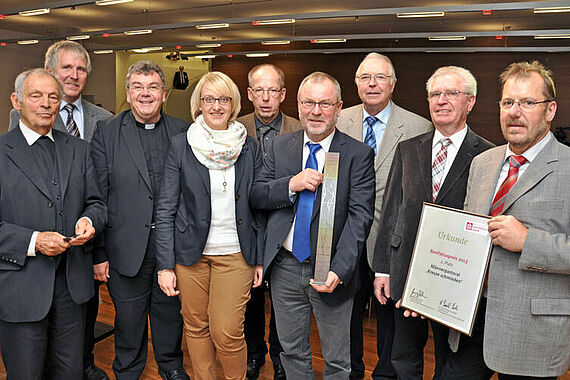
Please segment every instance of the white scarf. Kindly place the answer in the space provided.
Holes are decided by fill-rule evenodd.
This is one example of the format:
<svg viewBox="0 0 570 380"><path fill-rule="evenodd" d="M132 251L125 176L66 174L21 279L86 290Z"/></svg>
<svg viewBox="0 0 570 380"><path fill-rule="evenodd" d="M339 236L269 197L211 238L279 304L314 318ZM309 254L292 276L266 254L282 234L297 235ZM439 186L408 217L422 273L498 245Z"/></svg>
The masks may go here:
<svg viewBox="0 0 570 380"><path fill-rule="evenodd" d="M247 135L247 131L245 126L237 121L228 122L228 128L224 130L215 130L210 128L205 122L202 113L189 128L187 132L187 139L188 143L199 162L209 169L224 169L232 166L240 155L242 148L245 143Z"/></svg>

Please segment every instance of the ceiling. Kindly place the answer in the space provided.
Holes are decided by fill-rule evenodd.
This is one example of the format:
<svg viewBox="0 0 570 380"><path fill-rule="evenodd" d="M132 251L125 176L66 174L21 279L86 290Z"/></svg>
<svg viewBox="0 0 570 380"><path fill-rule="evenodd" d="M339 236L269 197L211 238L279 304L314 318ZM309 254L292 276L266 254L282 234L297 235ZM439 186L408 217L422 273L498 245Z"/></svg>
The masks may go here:
<svg viewBox="0 0 570 380"><path fill-rule="evenodd" d="M570 1L494 2L483 3L472 0L464 1L328 0L299 1L295 0L138 0L118 5L100 6L89 0L1 0L0 5L0 46L17 46L19 40L59 40L70 36L89 35L82 43L90 51L105 49L122 50L145 47L162 47L166 52L179 50L192 55L207 51L219 55L271 52L271 54L329 52L360 52L378 50L385 52L410 51L546 51L551 52L570 51L570 38L535 39L535 35L570 35L570 13L534 13L534 8L553 7L570 7ZM444 17L416 18L397 18L396 13L438 11L444 12ZM27 17L20 16L19 11L50 7L50 14ZM257 20L294 19L295 23L276 25L253 25ZM228 28L199 30L196 25L228 23ZM345 38L346 42L319 44L310 41L325 38ZM433 41L428 37L461 36L465 40L449 41ZM289 44L272 46L262 45L261 41L288 40ZM151 29L151 34L137 35L124 35L125 31ZM195 46L202 43L220 43L220 47L200 49ZM34 45L19 45L23 50Z"/></svg>

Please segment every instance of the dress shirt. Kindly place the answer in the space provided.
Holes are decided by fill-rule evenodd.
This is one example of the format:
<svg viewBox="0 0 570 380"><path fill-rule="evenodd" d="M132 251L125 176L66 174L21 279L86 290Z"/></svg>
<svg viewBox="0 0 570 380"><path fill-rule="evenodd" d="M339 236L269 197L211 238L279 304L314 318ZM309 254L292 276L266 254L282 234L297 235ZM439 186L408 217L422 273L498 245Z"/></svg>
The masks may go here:
<svg viewBox="0 0 570 380"><path fill-rule="evenodd" d="M527 160L524 164L520 166L518 173L517 180L521 178L521 177L528 167L529 165L536 157L552 137L552 133L550 131L547 135L536 144L521 154ZM517 155L513 153L508 144L507 145L504 162L501 171L495 191L493 197L495 196L499 189L501 185L507 177L509 168L509 163L508 158L512 155Z"/></svg>
<svg viewBox="0 0 570 380"><path fill-rule="evenodd" d="M275 136L279 135L282 123L282 114L280 110L275 119L268 124L264 124L261 120L258 119L257 115L254 114L254 119L257 137L260 143L264 144L264 147L268 145L272 141ZM261 141L261 137L259 134L259 128L263 126L267 126L270 128L264 137L264 141Z"/></svg>
<svg viewBox="0 0 570 380"><path fill-rule="evenodd" d="M370 115L363 106L362 133L362 140L364 143L368 128L368 124L366 119L369 116L375 117L379 120L374 123L372 127L375 135L376 143L377 147L376 152L380 152L380 147L384 132L385 134L386 127L391 113L392 103L391 100L386 107L376 115Z"/></svg>
<svg viewBox="0 0 570 380"><path fill-rule="evenodd" d="M318 143L321 147L315 154L317 161L318 167L318 171L322 173L324 168L325 158L325 153L329 151L331 143L335 133L335 130L331 134L319 142ZM293 223L285 240L283 243L283 247L288 251L292 252L293 240L294 229L296 220L296 215ZM303 148L303 153L302 164L303 162L302 170L304 170L307 160L309 156L310 150L307 144L309 142L317 144L309 139L305 131L304 133ZM297 194L289 190L289 196L293 197Z"/></svg>
<svg viewBox="0 0 570 380"><path fill-rule="evenodd" d="M75 101L71 103L75 106L73 110L73 118L78 128L81 140L85 138L84 131L84 122L83 109L82 105L81 96ZM68 103L62 100L60 103L60 116L63 120L63 124L66 125L68 116L68 112L64 107Z"/></svg>

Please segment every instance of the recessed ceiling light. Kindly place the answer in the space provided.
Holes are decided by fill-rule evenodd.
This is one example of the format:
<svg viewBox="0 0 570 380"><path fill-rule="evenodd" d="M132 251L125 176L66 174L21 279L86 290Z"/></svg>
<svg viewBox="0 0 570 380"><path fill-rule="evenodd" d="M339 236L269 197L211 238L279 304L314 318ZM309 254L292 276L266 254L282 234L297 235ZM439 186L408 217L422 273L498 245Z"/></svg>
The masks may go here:
<svg viewBox="0 0 570 380"><path fill-rule="evenodd" d="M261 44L264 45L279 45L290 44L290 41L288 40L273 40L269 41L262 41Z"/></svg>
<svg viewBox="0 0 570 380"><path fill-rule="evenodd" d="M196 29L210 29L225 28L229 27L229 23L220 23L216 24L212 24L196 25Z"/></svg>
<svg viewBox="0 0 570 380"><path fill-rule="evenodd" d="M247 53L246 56L247 57L251 58L262 57L266 57L270 55L270 53Z"/></svg>
<svg viewBox="0 0 570 380"><path fill-rule="evenodd" d="M396 17L401 18L413 18L432 17L443 17L445 14L445 12L406 12L404 13L397 13Z"/></svg>
<svg viewBox="0 0 570 380"><path fill-rule="evenodd" d="M159 51L163 49L163 47L147 47L143 48L131 49L131 51L139 53L145 53L153 51Z"/></svg>
<svg viewBox="0 0 570 380"><path fill-rule="evenodd" d="M275 19L273 20L262 20L252 21L252 25L271 25L284 24L288 24L295 23L295 19Z"/></svg>
<svg viewBox="0 0 570 380"><path fill-rule="evenodd" d="M140 30L126 31L123 33L126 35L137 35L148 34L152 33L152 30L148 29L144 30Z"/></svg>
<svg viewBox="0 0 570 380"><path fill-rule="evenodd" d="M35 44L39 43L39 40L23 40L16 42L21 45L26 45Z"/></svg>
<svg viewBox="0 0 570 380"><path fill-rule="evenodd" d="M198 55L194 56L194 58L201 59L209 59L214 58L217 56L215 55Z"/></svg>
<svg viewBox="0 0 570 380"><path fill-rule="evenodd" d="M534 39L565 39L570 38L570 34L543 34L541 35L536 35L535 34Z"/></svg>
<svg viewBox="0 0 570 380"><path fill-rule="evenodd" d="M326 38L322 39L313 39L309 41L312 43L341 43L346 42L346 39L342 38Z"/></svg>
<svg viewBox="0 0 570 380"><path fill-rule="evenodd" d="M221 43L205 43L201 44L196 44L195 46L199 48L213 48L220 47L221 45Z"/></svg>
<svg viewBox="0 0 570 380"><path fill-rule="evenodd" d="M107 54L112 53L115 51L108 49L106 50L96 50L92 52L95 54Z"/></svg>
<svg viewBox="0 0 570 380"><path fill-rule="evenodd" d="M466 36L431 36L427 38L431 41L449 41L466 40Z"/></svg>
<svg viewBox="0 0 570 380"><path fill-rule="evenodd" d="M78 40L82 40L89 39L90 37L90 35L77 35L75 36L69 36L65 38L68 40L74 40L72 41Z"/></svg>
<svg viewBox="0 0 570 380"><path fill-rule="evenodd" d="M570 7L545 7L541 8L534 8L534 12L535 14L548 13L555 13L570 12Z"/></svg>
<svg viewBox="0 0 570 380"><path fill-rule="evenodd" d="M40 9L31 10L23 11L19 12L19 15L22 16L33 16L45 14L49 14L50 12L50 8L42 8Z"/></svg>
<svg viewBox="0 0 570 380"><path fill-rule="evenodd" d="M117 4L126 3L134 1L135 0L97 0L95 3L100 6L113 5Z"/></svg>

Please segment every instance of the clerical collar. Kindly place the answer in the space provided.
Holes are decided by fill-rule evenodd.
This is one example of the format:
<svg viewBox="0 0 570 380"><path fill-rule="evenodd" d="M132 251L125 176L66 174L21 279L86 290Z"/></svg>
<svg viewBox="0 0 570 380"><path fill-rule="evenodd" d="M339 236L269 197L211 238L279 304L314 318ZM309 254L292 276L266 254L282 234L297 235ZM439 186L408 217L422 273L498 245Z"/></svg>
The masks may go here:
<svg viewBox="0 0 570 380"><path fill-rule="evenodd" d="M136 126L142 129L149 130L155 129L157 127L161 125L162 119L162 114L160 118L156 123L148 124L142 123L138 121L135 119Z"/></svg>

